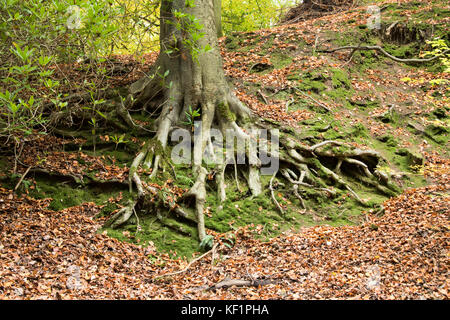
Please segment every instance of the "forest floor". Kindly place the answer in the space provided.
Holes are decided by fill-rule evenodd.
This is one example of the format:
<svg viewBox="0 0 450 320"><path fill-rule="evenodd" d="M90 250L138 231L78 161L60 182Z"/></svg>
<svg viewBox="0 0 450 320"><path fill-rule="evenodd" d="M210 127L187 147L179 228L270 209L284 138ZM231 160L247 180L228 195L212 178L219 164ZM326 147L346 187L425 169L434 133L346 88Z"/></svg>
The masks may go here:
<svg viewBox="0 0 450 320"><path fill-rule="evenodd" d="M444 1L384 1L381 31L367 29L367 7L354 8L339 13L264 30L233 34L220 40L226 73L236 89L236 95L264 120L276 128L290 127L301 139L313 143L329 140L345 141L357 147L376 149L386 159L383 168L404 192L394 197L379 194L361 181L347 177L349 184L370 205L364 208L348 195L333 199L324 199L315 194L305 194L306 209L302 209L299 202L281 182L276 187L276 198L286 212L279 214L268 192L254 199L248 199L245 184L236 185L233 171L227 175L230 193L223 210L219 210L215 194L207 197L206 227L218 246L197 261L192 258L200 256L195 225L183 224L172 217L138 216L120 229L102 228L103 223L131 198L127 183L130 164L146 137L134 133L106 130L93 137L90 128L82 124L79 130L71 131L78 138L67 138L60 129L52 135L34 136L19 151L12 147L0 157L0 299L419 299L449 299L450 164L448 134L450 130L449 73L439 72L439 63L411 64L396 62L376 51L340 51L329 53L320 51L348 45L380 45L390 54L403 59L417 58L425 47L425 38L439 37L449 41L449 5ZM177 166L175 176L163 171L154 184L169 201L176 201L192 184L189 167ZM113 87L124 87L140 77L157 57L151 52L142 63L125 56L116 57L114 66L130 71L108 79ZM88 77L79 66L67 65L59 69L69 71L75 81ZM140 124L147 126L148 116L137 111L132 117Z"/></svg>

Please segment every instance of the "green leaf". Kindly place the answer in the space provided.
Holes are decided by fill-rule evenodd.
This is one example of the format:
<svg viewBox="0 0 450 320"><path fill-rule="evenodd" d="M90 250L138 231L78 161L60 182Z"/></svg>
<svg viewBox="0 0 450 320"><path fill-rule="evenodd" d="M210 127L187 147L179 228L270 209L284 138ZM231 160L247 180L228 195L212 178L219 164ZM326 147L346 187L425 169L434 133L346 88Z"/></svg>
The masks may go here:
<svg viewBox="0 0 450 320"><path fill-rule="evenodd" d="M206 235L204 239L200 242L199 247L205 250L207 249L211 249L213 246L214 241L214 237L211 235Z"/></svg>
<svg viewBox="0 0 450 320"><path fill-rule="evenodd" d="M205 53L213 50L213 48L208 44L204 47L204 51Z"/></svg>
<svg viewBox="0 0 450 320"><path fill-rule="evenodd" d="M98 110L95 110L99 115L105 119L107 118L103 113Z"/></svg>

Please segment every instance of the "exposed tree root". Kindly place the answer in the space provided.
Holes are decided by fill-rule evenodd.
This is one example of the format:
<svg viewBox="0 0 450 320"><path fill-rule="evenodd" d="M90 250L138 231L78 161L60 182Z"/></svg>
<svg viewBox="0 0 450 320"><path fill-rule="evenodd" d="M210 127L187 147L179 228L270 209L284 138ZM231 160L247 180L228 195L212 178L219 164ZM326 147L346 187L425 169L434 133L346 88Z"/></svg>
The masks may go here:
<svg viewBox="0 0 450 320"><path fill-rule="evenodd" d="M281 170L275 172L271 178L268 186L272 199L280 213L285 213L283 207L275 197L274 181L277 175L281 175L291 184L295 196L300 202L303 209L308 209L299 188L318 191L328 197L335 197L339 189L347 191L360 205L367 205L345 180L342 169L345 164L345 170L365 184L373 187L383 194L391 195L395 193L395 187L389 183L389 178L376 170L377 165L382 159L376 151L353 148L339 141L328 140L309 146L304 144L293 136L285 135L280 142L282 151L277 155L281 164ZM164 153L167 146L169 133L180 117L182 109L181 103L170 109L163 107L164 118L160 121L160 126L155 138L147 142L135 158L130 169L130 186L135 185L137 189L137 200L117 213L108 224L113 227L125 223L132 215L134 209L138 203L149 205L145 198L158 196L157 190L141 180L137 170L141 166L152 169L150 180L154 177L162 161L166 161ZM206 232L204 218L204 210L206 199L206 178L209 173L202 163L205 150L212 147L210 132L214 117L213 113L204 113L202 117L203 123L202 134L194 138L194 161L193 172L196 178L194 185L182 198L183 201L191 198L195 200L195 208L198 233L200 241L206 237ZM258 151L249 147L244 151L249 160L247 179L249 189L254 197L262 193L262 188L259 169L260 165L254 158ZM234 165L237 185L237 154L232 154L216 167L215 172L218 198L221 203L226 200L225 171L228 164ZM216 119L219 124L221 132L225 135L225 129L232 129L235 134L249 143L252 138L239 127L234 118L227 119L222 117ZM161 205L160 209L172 211L184 219L188 216L180 206L172 207ZM333 170L323 164L323 159L334 159L336 164ZM151 208L144 208L140 205L140 209L150 212ZM174 109L178 115L170 114ZM160 198L157 203L163 203ZM334 185L339 188L330 187Z"/></svg>
<svg viewBox="0 0 450 320"><path fill-rule="evenodd" d="M200 167L197 174L197 179L192 188L185 195L186 198L191 196L195 198L196 202L195 206L196 208L198 228L199 239L202 240L205 238L206 234L204 219L204 207L206 200L206 191L205 184L206 176L208 172L204 167Z"/></svg>
<svg viewBox="0 0 450 320"><path fill-rule="evenodd" d="M362 204L366 205L345 179L345 173L351 170L362 176L380 191L388 188L388 182L379 178L376 168L382 157L375 151L357 149L337 141L324 141L311 146L304 144L286 130L280 143L280 154L275 150L263 150L252 135L252 130L262 126L247 107L234 95L225 77L219 51L215 48L198 56L198 61L194 61L188 48L182 45L183 35L171 24L165 22L171 18L170 13L184 1L164 1L161 10L168 16L162 20L161 39L168 41L160 43L162 48L171 48L170 53L162 52L149 76L141 79L131 86L124 105L119 105L115 111L127 127L135 126L126 109L139 107L158 117L156 121L156 132L153 138L148 140L136 156L129 170L129 187L136 186L137 194L135 201L117 213L110 225L115 226L125 222L136 209L146 212L165 210L173 212L186 219L187 215L181 206L170 206L161 199L157 190L150 184L171 160L167 154L169 150L169 134L184 123L187 128L194 126L193 119L188 113L197 110L200 114L201 125L194 128L192 173L195 179L193 186L184 195L181 200L184 205L193 198L199 239L201 242L206 236L204 211L206 200L206 179L215 175L219 203L223 203L226 199L225 171L229 165L234 165L236 184L240 190L237 172L239 164L253 198L264 193L260 176L261 162L258 157L259 153L265 152L276 160L280 159L280 167L273 172L268 186L272 199L280 212L284 213L283 206L276 200L274 182L277 177L286 179L305 210L306 204L301 194L302 190L308 188L330 197L336 196L341 189ZM216 161L214 169L206 170L209 168L205 151L215 155L215 148L212 142L215 130L219 130L224 138L231 132L246 146L241 151L226 152L225 160ZM198 45L206 47L217 43L217 36L214 30L214 21L212 12L201 10L202 5L210 6L211 2L199 0L198 5L188 10L205 25L205 36L199 40ZM326 111L331 111L328 107L305 93L301 92ZM150 176L140 175L140 168L151 172ZM246 162L241 162L238 158L245 154ZM334 170L329 168L329 163L334 163Z"/></svg>
<svg viewBox="0 0 450 320"><path fill-rule="evenodd" d="M183 196L183 200L190 198L195 199L195 207L198 229L198 233L200 241L206 237L204 218L204 207L206 200L206 189L205 185L208 172L203 165L203 156L207 148L213 149L211 141L211 129L215 120L224 137L227 133L227 130L231 130L240 138L248 142L250 138L236 122L237 119L247 118L250 114L247 108L233 95L229 93L224 95L222 99L201 99L202 113L202 122L199 135L194 136L194 161L193 170L196 180L191 189ZM138 172L140 167L151 170L149 181L155 178L163 162L171 163L165 156L170 131L178 124L183 115L185 108L186 93L178 83L178 79L174 78L170 87L164 90L166 98L161 112L157 121L158 125L155 137L147 141L132 163L129 173L129 185L131 193L133 184L137 189L137 200L116 214L108 224L113 227L122 224L131 217L132 209L140 203L146 203L145 198L149 196L153 197L157 194L156 190L151 190L146 183L142 182ZM251 159L248 174L248 183L254 197L262 193L262 189L259 177L259 170L258 163L254 160L255 154L246 149L246 155ZM218 165L217 184L217 191L221 202L226 200L226 189L224 176L226 167L229 162L236 163L235 155L227 155L227 160ZM128 101L137 101L151 95L145 92L156 87L152 80L145 85L135 85L130 91L138 96L137 100L129 97ZM164 209L174 210L179 216L187 217L181 207ZM127 116L121 118L127 123ZM150 208L143 208L145 212Z"/></svg>
<svg viewBox="0 0 450 320"><path fill-rule="evenodd" d="M389 183L389 178L375 168L382 159L376 151L353 148L339 141L328 140L309 146L287 133L280 142L282 152L278 154L267 154L279 158L281 169L273 174L268 187L273 201L281 214L286 212L275 196L274 180L278 174L287 180L292 186L294 196L299 200L303 210L308 208L299 188L318 191L328 197L335 197L339 189L347 191L360 205L367 205L345 180L342 168L363 183L372 187L384 194L391 195L395 193L395 186ZM169 133L179 122L184 108L178 92L179 86L174 86L166 93L173 103L164 105L158 121L159 125L155 137L147 142L136 156L130 168L129 177L129 187L136 186L137 192L137 199L112 217L107 226L116 227L126 222L137 209L149 212L162 209L173 212L181 218L189 217L181 206L172 207L163 203L163 198L152 202L158 204L156 208L149 205L148 197L159 197L158 190L146 183L155 177L163 162L171 163L165 154L168 144ZM215 112L216 104L211 104L203 109L201 134L194 137L194 160L193 171L196 181L189 191L182 197L183 201L191 198L195 200L196 222L200 241L206 237L204 210L206 199L206 178L210 172L203 165L203 154L209 147L213 153L211 139L211 131L214 122L225 137L227 128L246 142L245 154L249 160L246 177L249 189L254 197L263 192L260 177L260 164L255 157L258 153L257 149L250 148L252 138L247 133L256 123L246 125L245 132L237 123L237 115L227 117L225 113ZM222 203L226 200L225 171L229 163L234 165L236 182L239 186L237 174L237 153L227 154L226 159L215 167L218 200ZM152 170L148 181L142 181L138 172L140 167ZM234 101L235 109L241 118L248 116L247 109ZM336 165L331 169L323 164L323 160L328 160L328 164L333 158ZM227 110L232 109L229 102Z"/></svg>
<svg viewBox="0 0 450 320"><path fill-rule="evenodd" d="M274 193L273 181L275 177L277 172L275 172L272 176L269 183L269 189L271 193L271 197L273 201L277 207L279 211L283 214L284 214L284 210L283 209L277 200Z"/></svg>
<svg viewBox="0 0 450 320"><path fill-rule="evenodd" d="M128 206L125 207L120 210L115 214L106 222L104 226L107 227L115 228L123 224L128 221L133 214L134 210L134 204L133 202L129 202Z"/></svg>

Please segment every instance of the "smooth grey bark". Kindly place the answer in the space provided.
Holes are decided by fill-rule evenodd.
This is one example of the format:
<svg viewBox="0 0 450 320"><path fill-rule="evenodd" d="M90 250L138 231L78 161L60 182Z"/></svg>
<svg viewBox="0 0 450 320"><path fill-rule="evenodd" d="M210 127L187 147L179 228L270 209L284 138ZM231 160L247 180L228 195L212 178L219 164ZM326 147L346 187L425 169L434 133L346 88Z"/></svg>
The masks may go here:
<svg viewBox="0 0 450 320"><path fill-rule="evenodd" d="M216 25L217 37L219 38L223 36L222 24L221 13L222 15L221 0L214 0L214 7L215 13Z"/></svg>

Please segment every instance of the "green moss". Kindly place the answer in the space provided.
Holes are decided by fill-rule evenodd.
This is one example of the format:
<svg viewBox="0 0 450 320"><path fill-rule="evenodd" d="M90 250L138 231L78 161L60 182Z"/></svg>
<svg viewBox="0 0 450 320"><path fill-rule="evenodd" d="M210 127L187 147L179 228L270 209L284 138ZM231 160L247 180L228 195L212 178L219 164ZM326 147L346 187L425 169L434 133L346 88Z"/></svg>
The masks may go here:
<svg viewBox="0 0 450 320"><path fill-rule="evenodd" d="M225 102L220 102L217 107L217 111L218 111L220 116L228 121L236 121L236 115L232 112L231 111L227 103Z"/></svg>
<svg viewBox="0 0 450 320"><path fill-rule="evenodd" d="M359 109L366 110L370 110L381 107L380 106L380 101L376 100L373 101L367 100L363 101L350 101L350 102L352 106L356 106Z"/></svg>
<svg viewBox="0 0 450 320"><path fill-rule="evenodd" d="M286 54L280 52L276 52L271 55L270 59L276 69L280 69L284 68L288 66L292 63L293 60L292 57Z"/></svg>
<svg viewBox="0 0 450 320"><path fill-rule="evenodd" d="M184 173L185 172L180 172L178 168L176 169L177 173L176 181L178 186L184 188L188 188L192 187L194 183L194 179L193 178L192 173L188 172Z"/></svg>
<svg viewBox="0 0 450 320"><path fill-rule="evenodd" d="M334 88L342 88L350 89L351 87L351 82L348 77L346 72L340 69L332 68L331 70L330 68L331 75L332 73L331 78L332 84Z"/></svg>
<svg viewBox="0 0 450 320"><path fill-rule="evenodd" d="M406 164L408 167L422 165L424 161L423 156L419 153L415 151L404 148L402 148L395 151L395 154L398 155L402 156L406 158Z"/></svg>
<svg viewBox="0 0 450 320"><path fill-rule="evenodd" d="M97 217L101 217L110 215L113 212L119 208L117 204L116 203L108 202L100 211L97 216Z"/></svg>
<svg viewBox="0 0 450 320"><path fill-rule="evenodd" d="M384 143L376 139L372 139L366 142L371 148L380 152L387 163L379 163L379 170L390 174L392 170L395 172L401 172L406 175L403 180L404 185L401 187L404 189L409 187L413 187L415 188L425 186L427 183L422 174L419 174L411 168L412 158L408 156L408 153L415 154L417 153L413 150L403 148L399 149L396 147L389 147Z"/></svg>
<svg viewBox="0 0 450 320"><path fill-rule="evenodd" d="M324 218L324 221L320 223L333 226L352 225L360 223L362 214L368 210L377 208L389 198L385 195L381 195L375 192L372 187L368 186L352 177L345 177L350 186L358 195L362 199L366 202L366 206L362 207L360 203L356 201L353 197L349 196L347 191L342 191L338 190L336 197L333 199L329 199L319 195L311 195L314 200L308 202L310 205L314 205L314 201L318 203L314 206L318 215ZM322 199L319 202L318 199Z"/></svg>
<svg viewBox="0 0 450 320"><path fill-rule="evenodd" d="M312 91L316 93L319 93L326 90L328 88L321 82L308 79L303 79L299 84L298 86L300 90L305 91Z"/></svg>
<svg viewBox="0 0 450 320"><path fill-rule="evenodd" d="M442 120L443 119L447 119L449 118L448 113L450 111L450 107L438 107L433 111L432 115L438 119Z"/></svg>
<svg viewBox="0 0 450 320"><path fill-rule="evenodd" d="M335 89L325 91L325 94L330 97L336 100L342 100L342 99L346 100L346 98L350 98L353 94L352 91L340 87Z"/></svg>
<svg viewBox="0 0 450 320"><path fill-rule="evenodd" d="M288 80L293 81L302 79L301 78L301 74L296 70L289 72L286 77L287 79Z"/></svg>
<svg viewBox="0 0 450 320"><path fill-rule="evenodd" d="M368 131L366 127L363 124L359 123L353 126L352 125L351 134L353 136L357 136L367 138L370 136Z"/></svg>
<svg viewBox="0 0 450 320"><path fill-rule="evenodd" d="M299 80L298 88L303 91L312 91L316 93L319 93L326 90L327 86L323 83L326 81L327 77L324 73L314 70L314 71L307 72L300 74L298 74Z"/></svg>
<svg viewBox="0 0 450 320"><path fill-rule="evenodd" d="M117 197L121 192L125 200L126 199L130 198L129 192L120 186L111 185L85 186L77 186L60 179L52 179L39 177L35 177L36 185L34 190L30 190L30 196L38 199L47 198L52 198L49 208L51 210L58 211L70 207L80 205L87 202L93 202L99 205L108 205L110 197ZM102 213L110 213L105 211Z"/></svg>
<svg viewBox="0 0 450 320"><path fill-rule="evenodd" d="M386 134L379 137L378 138L379 140L385 143L386 143L387 146L391 147L395 147L399 144L398 143L395 138L391 135L390 134Z"/></svg>
<svg viewBox="0 0 450 320"><path fill-rule="evenodd" d="M276 222L283 220L276 212L270 199L267 195L257 197L252 199L246 198L233 201L232 194L227 201L223 204L223 208L219 208L213 205L218 199L209 198L208 203L212 205L212 217L206 221L207 227L217 230L221 232L226 232L232 230L230 223L234 221L233 226L234 227L244 226L250 224L262 224ZM261 207L264 211L263 212L259 211Z"/></svg>
<svg viewBox="0 0 450 320"><path fill-rule="evenodd" d="M200 251L198 245L197 232L195 226L183 225L183 232L179 233L163 224L154 216L145 215L139 218L140 231L137 231L137 227L136 223L128 223L128 224L119 229L105 229L108 235L117 239L128 242L145 246L150 244L154 244L159 252L171 253L172 257L191 257L194 252ZM136 221L130 220L130 222L134 222ZM189 232L192 236L188 236Z"/></svg>
<svg viewBox="0 0 450 320"><path fill-rule="evenodd" d="M342 130L336 130L335 128L331 128L331 129L326 131L324 134L324 138L327 140L331 140L344 139L347 134Z"/></svg>
<svg viewBox="0 0 450 320"><path fill-rule="evenodd" d="M425 133L430 137L436 142L440 144L445 144L448 142L449 138L448 138L450 131L449 126L445 126L432 124L428 125L425 129Z"/></svg>
<svg viewBox="0 0 450 320"><path fill-rule="evenodd" d="M445 18L450 16L450 10L445 6L438 6L436 2L435 6L428 10L424 10L419 12L414 15L414 18L421 19L419 20L425 21L429 19L436 19L436 20ZM438 2L440 1L435 1Z"/></svg>
<svg viewBox="0 0 450 320"><path fill-rule="evenodd" d="M409 58L414 57L418 55L420 51L420 45L419 47L417 43L414 43L406 45L392 44L385 44L384 47L385 50L392 55L398 58L406 59Z"/></svg>

